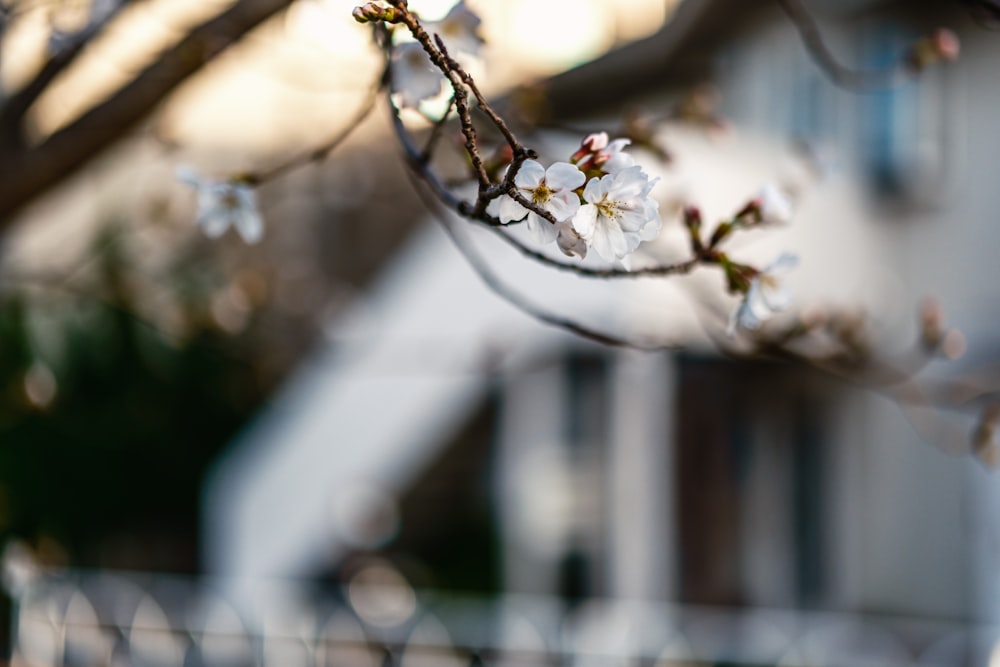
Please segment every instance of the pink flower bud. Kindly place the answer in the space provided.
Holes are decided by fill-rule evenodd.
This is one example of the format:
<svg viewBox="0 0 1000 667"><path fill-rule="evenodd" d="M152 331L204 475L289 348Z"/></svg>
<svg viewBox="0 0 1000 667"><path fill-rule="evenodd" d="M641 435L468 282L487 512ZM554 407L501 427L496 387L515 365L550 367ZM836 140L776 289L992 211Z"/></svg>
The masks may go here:
<svg viewBox="0 0 1000 667"><path fill-rule="evenodd" d="M957 36L953 31L943 28L939 28L930 35L930 42L935 52L941 59L949 61L954 61L958 58L960 51L960 42Z"/></svg>
<svg viewBox="0 0 1000 667"><path fill-rule="evenodd" d="M583 140L579 149L571 156L570 161L575 164L583 160L589 156L593 156L608 146L609 136L604 132L588 134Z"/></svg>
<svg viewBox="0 0 1000 667"><path fill-rule="evenodd" d="M606 132L600 132L588 135L582 142L581 147L587 149L588 152L596 152L602 150L607 147L610 138Z"/></svg>

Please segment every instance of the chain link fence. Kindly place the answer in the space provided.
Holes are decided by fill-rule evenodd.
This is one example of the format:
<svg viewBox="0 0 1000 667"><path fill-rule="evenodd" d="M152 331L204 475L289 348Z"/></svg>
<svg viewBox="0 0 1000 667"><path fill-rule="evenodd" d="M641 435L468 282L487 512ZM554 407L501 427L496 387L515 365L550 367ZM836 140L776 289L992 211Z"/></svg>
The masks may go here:
<svg viewBox="0 0 1000 667"><path fill-rule="evenodd" d="M611 600L591 600L575 603L549 598L521 596L475 599L412 590L400 577L358 579L323 589L286 583L268 583L253 604L237 605L227 593L231 588L226 581L126 573L35 570L28 576L6 578L12 598L12 665L22 666L277 667L467 667L489 666L674 667L700 665L873 667L999 665L998 629L906 618L756 609L713 609Z"/></svg>

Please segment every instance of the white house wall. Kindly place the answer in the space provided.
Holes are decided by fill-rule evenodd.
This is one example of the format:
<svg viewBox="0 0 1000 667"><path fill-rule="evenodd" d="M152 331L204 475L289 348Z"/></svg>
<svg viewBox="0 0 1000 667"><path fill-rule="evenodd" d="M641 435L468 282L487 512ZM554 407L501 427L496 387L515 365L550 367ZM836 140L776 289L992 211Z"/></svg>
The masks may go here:
<svg viewBox="0 0 1000 667"><path fill-rule="evenodd" d="M994 113L1000 102L995 63L1000 62L1000 44L989 30L962 30L961 60L926 73L914 97L920 120L930 130L943 123L944 132L916 150L938 152L939 176L905 202L882 201L864 177L865 97L837 90L829 83L828 99L839 111L829 134L835 152L824 181L803 194L798 219L785 240L803 259L798 294L809 300L847 304L861 301L873 319L875 332L887 349L903 349L915 339L915 308L927 293L942 299L949 321L967 332L973 356L966 370L989 360L997 346L1000 299L992 273L1000 240L1000 190L996 185L1000 137ZM996 581L1000 581L998 479L971 461L952 458L930 443L940 434L915 430L897 406L873 395L859 394L843 405L832 451L831 543L835 545L835 596L845 607L918 612L960 617L979 612L986 621L1000 617ZM773 122L775 103L794 104L793 83L803 64L811 65L792 26L776 15L774 21L746 34L720 61L722 93L742 132L761 132L781 141L782 126ZM836 52L849 64L865 64L835 26L824 26ZM972 424L946 421L960 439ZM931 372L947 372L942 363ZM958 26L970 26L957 15Z"/></svg>

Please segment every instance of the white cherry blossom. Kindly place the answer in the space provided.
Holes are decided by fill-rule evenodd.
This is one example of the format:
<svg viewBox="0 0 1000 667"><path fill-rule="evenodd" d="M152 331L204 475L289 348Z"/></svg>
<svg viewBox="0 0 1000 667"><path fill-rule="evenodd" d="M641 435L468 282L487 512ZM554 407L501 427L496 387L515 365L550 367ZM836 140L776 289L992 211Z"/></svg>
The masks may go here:
<svg viewBox="0 0 1000 667"><path fill-rule="evenodd" d="M609 142L605 149L599 152L595 161L596 165L607 174L615 174L625 169L635 166L635 159L629 154L624 152L624 149L631 144L631 140L624 138L620 138Z"/></svg>
<svg viewBox="0 0 1000 667"><path fill-rule="evenodd" d="M606 261L621 260L636 249L641 241L654 239L661 228L657 202L648 196L658 179L650 180L639 166L631 166L615 173L592 179L588 182L583 194L586 204L581 207L573 220L573 226L583 239Z"/></svg>
<svg viewBox="0 0 1000 667"><path fill-rule="evenodd" d="M780 257L751 279L749 289L740 304L731 316L728 331L733 336L738 328L756 330L769 318L788 307L792 296L783 281L784 276L798 265L798 257L790 253L783 253Z"/></svg>
<svg viewBox="0 0 1000 667"><path fill-rule="evenodd" d="M233 226L246 243L251 244L258 242L263 237L263 221L259 211L255 189L248 184L230 181L212 181L204 179L188 167L178 167L177 172L178 180L196 189L198 203L196 221L206 235L211 238L218 238Z"/></svg>
<svg viewBox="0 0 1000 667"><path fill-rule="evenodd" d="M557 162L546 169L536 160L526 160L521 166L514 179L515 188L529 201L552 215L558 221L570 220L580 208L579 196L573 191L584 184L586 177L576 166L565 162ZM556 240L558 233L556 226L539 214L524 207L509 195L505 195L500 199L499 216L501 223L505 224L522 219L527 215L527 228L538 244L546 244Z"/></svg>
<svg viewBox="0 0 1000 667"><path fill-rule="evenodd" d="M418 42L404 42L394 45L392 55L392 74L391 91L397 95L399 107L417 109L422 101L436 97L440 92L445 79Z"/></svg>

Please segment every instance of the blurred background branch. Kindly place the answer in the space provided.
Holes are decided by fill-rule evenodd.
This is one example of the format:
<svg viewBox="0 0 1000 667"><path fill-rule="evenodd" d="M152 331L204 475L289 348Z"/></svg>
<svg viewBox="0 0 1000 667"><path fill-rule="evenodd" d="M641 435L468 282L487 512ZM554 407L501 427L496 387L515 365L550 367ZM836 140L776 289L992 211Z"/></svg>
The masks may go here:
<svg viewBox="0 0 1000 667"><path fill-rule="evenodd" d="M0 229L10 223L13 214L57 183L73 173L110 146L145 119L170 92L252 29L291 4L291 0L241 0L218 15L195 27L175 45L163 52L155 61L109 97L34 145L26 140L25 115L44 90L102 28L104 23L87 29L68 49L53 57L31 81L10 97L0 114L0 174L17 174L17 178L5 178L0 193Z"/></svg>

